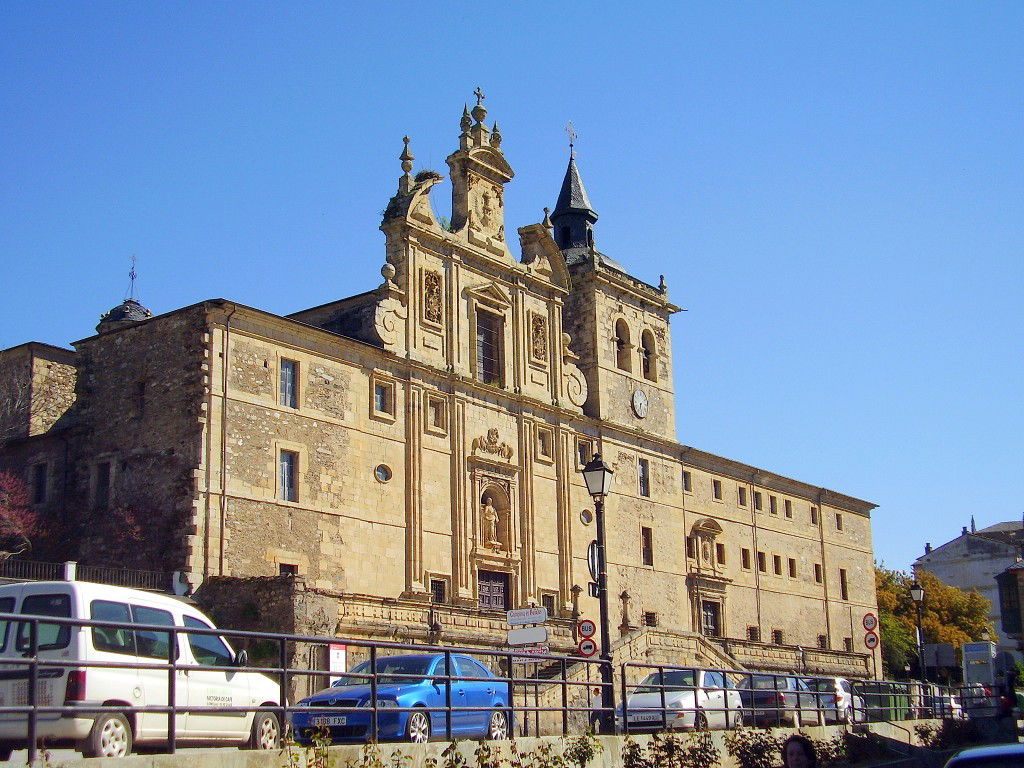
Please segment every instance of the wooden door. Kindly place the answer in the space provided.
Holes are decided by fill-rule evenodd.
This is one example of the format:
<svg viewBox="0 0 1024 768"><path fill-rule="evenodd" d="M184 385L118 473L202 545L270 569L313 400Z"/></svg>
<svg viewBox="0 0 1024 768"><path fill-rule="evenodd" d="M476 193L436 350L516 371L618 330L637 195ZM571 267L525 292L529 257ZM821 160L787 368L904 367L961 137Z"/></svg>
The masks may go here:
<svg viewBox="0 0 1024 768"><path fill-rule="evenodd" d="M509 604L509 574L505 573L480 570L478 576L479 608L486 610L508 610Z"/></svg>

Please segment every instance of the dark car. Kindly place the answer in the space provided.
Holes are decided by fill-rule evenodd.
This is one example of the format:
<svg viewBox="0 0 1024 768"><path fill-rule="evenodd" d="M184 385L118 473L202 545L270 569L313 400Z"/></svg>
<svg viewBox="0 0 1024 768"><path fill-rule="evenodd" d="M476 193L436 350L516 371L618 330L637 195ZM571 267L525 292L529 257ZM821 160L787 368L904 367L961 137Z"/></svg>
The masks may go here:
<svg viewBox="0 0 1024 768"><path fill-rule="evenodd" d="M1024 743L1008 743L964 749L952 756L945 764L945 768L1018 768L1024 764Z"/></svg>
<svg viewBox="0 0 1024 768"><path fill-rule="evenodd" d="M378 739L426 742L431 738L445 736L448 719L446 698L450 689L452 735L494 739L508 738L511 726L507 683L499 679L484 665L466 654L450 654L450 668L446 674L445 653L400 655L378 658L376 662ZM361 742L373 738L370 665L368 661L360 664L328 688L298 702L290 720L295 740L302 744L311 744L317 731L326 729L332 743Z"/></svg>
<svg viewBox="0 0 1024 768"><path fill-rule="evenodd" d="M817 724L819 720L819 712L815 694L811 692L803 680L793 676L762 674L754 674L743 677L735 686L739 691L745 716L748 721L756 725L787 725L796 726Z"/></svg>

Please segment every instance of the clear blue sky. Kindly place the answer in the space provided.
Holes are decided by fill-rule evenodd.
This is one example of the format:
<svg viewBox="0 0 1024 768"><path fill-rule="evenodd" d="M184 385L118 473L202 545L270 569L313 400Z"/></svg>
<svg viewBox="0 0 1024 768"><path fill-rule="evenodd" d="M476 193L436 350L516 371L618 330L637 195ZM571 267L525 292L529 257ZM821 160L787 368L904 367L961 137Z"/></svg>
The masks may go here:
<svg viewBox="0 0 1024 768"><path fill-rule="evenodd" d="M947 541L974 515L979 526L1022 517L1024 213L1022 3L485 3L385 3L13 2L0 3L0 178L1 348L33 339L63 345L91 334L99 315L125 297L129 255L139 257L138 295L157 314L217 296L284 314L376 286L384 254L379 219L398 178L402 135L410 134L417 167L447 170L443 159L455 148L462 105L479 84L517 176L506 191L508 228L536 222L555 200L568 155L563 127L570 118L578 129L578 162L598 213L597 246L651 283L665 273L672 299L689 310L673 319L680 441L880 504L873 517L876 557L903 569L930 543Z"/></svg>

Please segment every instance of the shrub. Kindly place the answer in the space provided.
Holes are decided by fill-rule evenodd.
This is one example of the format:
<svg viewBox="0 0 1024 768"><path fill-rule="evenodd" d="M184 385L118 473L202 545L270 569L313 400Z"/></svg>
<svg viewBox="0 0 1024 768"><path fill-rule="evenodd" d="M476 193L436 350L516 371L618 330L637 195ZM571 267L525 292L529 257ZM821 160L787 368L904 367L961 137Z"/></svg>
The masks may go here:
<svg viewBox="0 0 1024 768"><path fill-rule="evenodd" d="M740 729L726 734L724 739L727 751L737 762L741 768L775 768L780 758L781 740L768 729Z"/></svg>

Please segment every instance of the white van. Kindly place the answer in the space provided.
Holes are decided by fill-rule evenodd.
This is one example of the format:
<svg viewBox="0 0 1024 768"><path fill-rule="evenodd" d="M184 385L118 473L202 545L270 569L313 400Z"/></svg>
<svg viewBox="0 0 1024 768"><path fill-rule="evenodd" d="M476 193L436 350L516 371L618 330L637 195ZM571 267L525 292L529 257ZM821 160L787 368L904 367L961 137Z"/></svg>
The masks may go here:
<svg viewBox="0 0 1024 768"><path fill-rule="evenodd" d="M125 706L124 712L66 714L38 713L37 738L48 746L73 746L87 756L126 756L137 745L158 745L168 742L167 712L136 712L131 707L168 706L169 668L145 668L169 663L170 633L151 630L132 630L132 624L211 629L214 623L194 606L173 596L82 581L17 583L0 586L0 612L119 622L120 627L80 627L39 622L37 641L39 666L37 700L39 706ZM280 705L280 688L276 682L259 673L230 670L185 669L175 671L175 706L259 707ZM183 743L231 743L269 750L279 745L281 726L274 712L243 712L183 712L176 715L175 738ZM27 656L30 652L30 623L0 620L0 707L29 705ZM238 654L218 635L189 634L183 630L177 634L176 664L216 667L241 666L246 663L245 651ZM0 713L0 760L8 760L12 751L27 745L28 713ZM47 660L132 664L133 668L46 667Z"/></svg>

